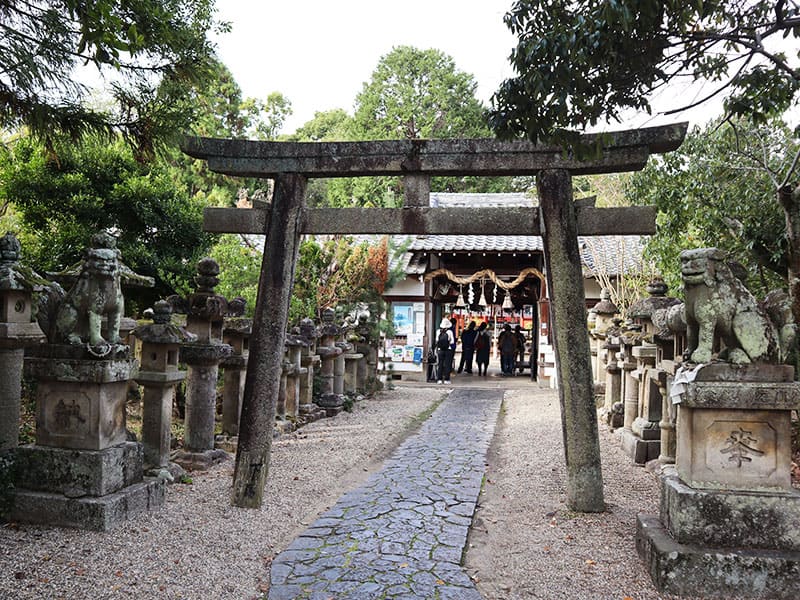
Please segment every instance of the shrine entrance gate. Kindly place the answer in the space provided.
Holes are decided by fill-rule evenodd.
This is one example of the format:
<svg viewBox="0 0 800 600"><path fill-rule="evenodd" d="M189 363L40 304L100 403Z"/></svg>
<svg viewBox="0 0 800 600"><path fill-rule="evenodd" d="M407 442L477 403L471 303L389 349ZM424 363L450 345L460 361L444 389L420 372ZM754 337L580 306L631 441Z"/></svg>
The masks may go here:
<svg viewBox="0 0 800 600"><path fill-rule="evenodd" d="M671 151L681 146L688 124L681 124L581 137L583 147L603 147L596 159L580 160L556 146L535 145L524 141L504 142L490 139L412 140L357 142L267 142L225 139L187 138L182 149L190 156L206 160L211 171L236 176L271 178L275 182L272 202L267 209L206 209L204 227L210 232L262 234L266 236L240 422L232 502L240 507L260 507L267 475L291 293L301 234L360 234L542 235L547 279L551 297L552 323L567 470L567 505L573 510L590 513L604 510L602 476L578 235L650 234L655 232L655 209L651 207L599 208L574 206L571 176L641 170L651 154ZM427 206L431 176L536 176L539 208L435 208ZM305 201L306 180L317 177L353 177L379 175L402 176L406 200L403 208L306 208Z"/></svg>

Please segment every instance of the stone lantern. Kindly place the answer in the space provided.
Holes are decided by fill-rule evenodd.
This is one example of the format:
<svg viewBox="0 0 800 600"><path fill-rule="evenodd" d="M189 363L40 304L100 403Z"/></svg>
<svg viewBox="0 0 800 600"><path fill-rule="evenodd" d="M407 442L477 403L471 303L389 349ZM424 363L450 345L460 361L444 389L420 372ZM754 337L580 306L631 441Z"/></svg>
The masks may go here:
<svg viewBox="0 0 800 600"><path fill-rule="evenodd" d="M317 352L321 358L320 376L321 380L321 393L317 403L326 410L327 416L334 416L343 410L344 400L342 390L337 391L337 371L336 366L337 358L343 353L343 349L337 345L336 340L340 333L340 328L334 323L335 313L334 309L328 308L322 312L322 324L319 331L320 339L317 348ZM339 380L339 388L343 385L344 364L342 364Z"/></svg>
<svg viewBox="0 0 800 600"><path fill-rule="evenodd" d="M224 321L223 335L224 342L232 348L232 354L221 362L224 371L222 429L223 436L238 437L239 424L249 352L249 340L252 333L252 319L243 317L233 317Z"/></svg>
<svg viewBox="0 0 800 600"><path fill-rule="evenodd" d="M192 341L196 337L171 322L172 309L168 301L157 301L154 307L153 323L135 328L131 333L142 341L140 367L135 379L138 384L144 386L143 409L142 438L145 466L157 470L169 468L170 439L172 404L176 385L185 378L186 373L178 368L178 361L181 343Z"/></svg>
<svg viewBox="0 0 800 600"><path fill-rule="evenodd" d="M301 351L301 367L299 371L299 393L298 408L299 418L306 422L314 421L325 416L325 411L313 403L313 384L314 378L321 364L321 357L316 353L316 348L319 332L313 320L306 318L300 322L298 339L302 340Z"/></svg>
<svg viewBox="0 0 800 600"><path fill-rule="evenodd" d="M605 390L606 376L606 370L610 358L609 353L603 351L606 343L608 330L613 327L613 317L619 313L617 306L612 302L610 292L604 287L601 291L601 299L589 312L591 319L587 319L589 326L589 331L592 342L591 347L593 372L595 383L604 384L600 386Z"/></svg>
<svg viewBox="0 0 800 600"><path fill-rule="evenodd" d="M43 342L45 337L38 324L31 321L31 301L34 284L20 272L19 262L20 244L13 234L8 233L0 239L0 449L15 448L18 444L19 420L24 347Z"/></svg>
<svg viewBox="0 0 800 600"><path fill-rule="evenodd" d="M187 314L187 330L196 337L195 341L182 344L180 350L181 361L187 364L186 404L184 450L174 453L173 460L185 468L199 470L206 469L226 456L225 452L214 448L214 434L216 411L216 389L220 362L231 355L233 349L221 340L223 319L229 314L228 301L213 290L218 283L219 265L212 259L207 257L200 260L197 266L196 291L185 298L171 296L168 300L175 311Z"/></svg>

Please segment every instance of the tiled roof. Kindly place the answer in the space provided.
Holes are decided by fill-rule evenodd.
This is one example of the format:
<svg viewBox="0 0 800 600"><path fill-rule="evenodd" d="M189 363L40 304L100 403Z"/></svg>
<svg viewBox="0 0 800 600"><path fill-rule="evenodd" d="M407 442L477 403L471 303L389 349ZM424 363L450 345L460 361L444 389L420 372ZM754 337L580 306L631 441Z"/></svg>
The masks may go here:
<svg viewBox="0 0 800 600"><path fill-rule="evenodd" d="M525 252L543 250L542 240L540 236L509 236L487 235L431 235L429 236L416 236L409 247L409 251L428 251L432 252L443 251L482 251L505 252Z"/></svg>
<svg viewBox="0 0 800 600"><path fill-rule="evenodd" d="M585 276L591 276L599 272L604 272L610 275L635 271L640 268L643 245L641 236L579 236L578 241ZM415 236L408 249L409 253L440 252L522 252L543 251L543 242L541 236L521 236L438 235L434 236Z"/></svg>
<svg viewBox="0 0 800 600"><path fill-rule="evenodd" d="M582 263L584 268L584 276L593 276L599 273L605 273L609 275L616 275L635 272L641 270L644 244L643 236L579 236L578 240Z"/></svg>

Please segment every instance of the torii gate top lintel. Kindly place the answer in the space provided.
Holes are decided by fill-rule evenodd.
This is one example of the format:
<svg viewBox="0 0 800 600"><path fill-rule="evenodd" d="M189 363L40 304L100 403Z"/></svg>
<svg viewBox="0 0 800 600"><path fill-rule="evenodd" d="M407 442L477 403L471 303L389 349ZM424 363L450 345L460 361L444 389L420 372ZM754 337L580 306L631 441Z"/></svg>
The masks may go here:
<svg viewBox="0 0 800 600"><path fill-rule="evenodd" d="M564 169L575 175L596 174L637 170L643 168L650 154L672 151L682 144L688 126L687 123L581 136L581 144L590 147L602 143L603 149L599 158L581 161L565 152L559 146L536 144L521 140L503 141L492 139L421 139L353 142L283 142L189 137L184 140L182 150L192 157L207 160L210 170L228 175L273 178L283 173L296 173L311 178L391 175L533 175L544 169Z"/></svg>

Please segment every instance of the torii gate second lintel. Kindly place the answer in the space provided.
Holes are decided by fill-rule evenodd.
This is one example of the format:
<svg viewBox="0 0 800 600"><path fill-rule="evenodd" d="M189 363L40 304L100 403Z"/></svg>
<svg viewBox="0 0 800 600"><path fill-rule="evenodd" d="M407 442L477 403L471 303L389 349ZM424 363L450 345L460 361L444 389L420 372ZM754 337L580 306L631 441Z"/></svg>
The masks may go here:
<svg viewBox="0 0 800 600"><path fill-rule="evenodd" d="M555 147L493 140L410 140L367 142L271 142L187 138L182 149L191 156L207 160L211 170L231 175L275 178L276 184L270 211L249 209L218 209L206 213L206 230L267 234L259 286L251 352L244 392L232 503L245 507L261 507L271 449L272 432L288 315L288 291L292 285L301 233L462 233L543 235L551 307L567 468L567 501L570 508L584 513L604 510L599 444L577 236L653 232L655 212L649 207L613 209L577 209L572 199L572 175L633 171L643 168L650 154L678 149L686 134L687 123L604 134L605 150L596 160L579 161ZM420 205L431 175L536 175L540 207L536 209L436 209ZM307 178L403 175L416 193L407 196L405 209L351 209L345 218L338 209L304 209L304 198ZM585 145L599 142L596 134L582 137ZM261 356L255 351L268 343L275 348Z"/></svg>

